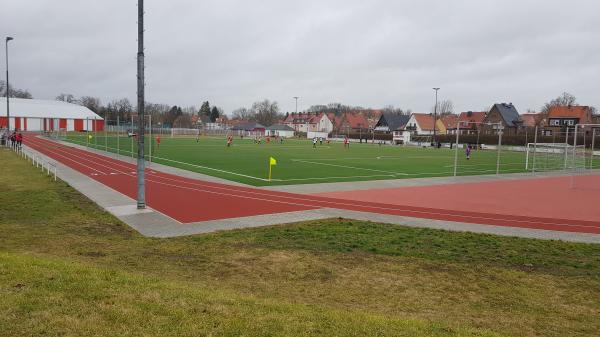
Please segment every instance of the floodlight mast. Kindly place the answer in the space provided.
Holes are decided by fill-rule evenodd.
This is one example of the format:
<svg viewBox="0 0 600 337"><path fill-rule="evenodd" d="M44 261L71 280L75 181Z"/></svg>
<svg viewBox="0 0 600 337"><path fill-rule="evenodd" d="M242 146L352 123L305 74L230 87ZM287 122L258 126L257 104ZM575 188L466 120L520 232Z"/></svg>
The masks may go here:
<svg viewBox="0 0 600 337"><path fill-rule="evenodd" d="M137 133L138 143L137 172L137 209L146 209L145 194L145 169L144 146L145 123L144 108L145 102L144 91L144 25L143 21L144 17L144 0L138 0L138 42L137 65L137 99L138 121L138 135Z"/></svg>
<svg viewBox="0 0 600 337"><path fill-rule="evenodd" d="M10 134L10 114L9 96L10 89L9 80L9 76L8 47L8 42L15 39L12 37L6 37L5 40L6 65L6 92L7 114L7 130Z"/></svg>
<svg viewBox="0 0 600 337"><path fill-rule="evenodd" d="M298 114L298 99L301 97L296 96L292 98L296 99L295 100L295 105L296 109L295 110L296 114Z"/></svg>

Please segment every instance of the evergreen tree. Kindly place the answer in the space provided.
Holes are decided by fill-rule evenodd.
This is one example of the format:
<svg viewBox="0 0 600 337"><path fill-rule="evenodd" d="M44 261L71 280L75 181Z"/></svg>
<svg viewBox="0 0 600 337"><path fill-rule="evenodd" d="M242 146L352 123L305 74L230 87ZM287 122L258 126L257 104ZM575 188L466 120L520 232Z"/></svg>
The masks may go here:
<svg viewBox="0 0 600 337"><path fill-rule="evenodd" d="M219 116L220 115L219 110L216 106L213 106L211 111L210 114L210 118L211 122L215 122Z"/></svg>
<svg viewBox="0 0 600 337"><path fill-rule="evenodd" d="M210 116L211 114L211 112L210 105L208 101L204 101L199 111L199 115L203 115Z"/></svg>

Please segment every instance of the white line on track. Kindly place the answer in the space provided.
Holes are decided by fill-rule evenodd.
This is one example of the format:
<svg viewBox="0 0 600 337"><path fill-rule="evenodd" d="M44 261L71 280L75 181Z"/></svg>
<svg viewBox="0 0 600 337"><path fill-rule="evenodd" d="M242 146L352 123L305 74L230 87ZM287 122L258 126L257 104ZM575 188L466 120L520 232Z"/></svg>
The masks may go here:
<svg viewBox="0 0 600 337"><path fill-rule="evenodd" d="M447 213L442 210L434 211L426 211L407 208L406 206L381 204L390 207L367 205L363 205L358 202L354 203L350 201L340 201L318 200L318 203L334 205L333 209L340 206L351 207L360 207L368 209L374 209L382 211L401 211L420 214L442 216L446 216L485 220L508 221L522 223L545 225L586 228L600 228L599 226L573 224L553 223L549 223L517 219L508 219L509 215L505 215L497 214L498 217L491 217L479 215L470 215ZM147 181L156 183L161 185L219 195L277 203L313 208L318 208L325 207L324 205L304 204L293 202L245 196L236 194L212 191L172 184L166 183L148 178ZM258 192L242 191L251 194L255 194L283 199L299 200L305 202L314 202L314 200L298 196L270 195ZM224 188L221 189L243 192L238 189ZM100 164L99 165L97 160L93 161L98 166L108 167ZM121 172L128 176L135 177L134 175L130 175L125 172ZM47 151L60 155L52 150ZM68 149L72 150L85 151L71 148ZM220 188L216 186L209 186L212 188ZM100 154L95 157L102 157ZM78 159L83 159L79 155ZM166 177L157 177L161 179ZM187 183L183 181L179 183Z"/></svg>

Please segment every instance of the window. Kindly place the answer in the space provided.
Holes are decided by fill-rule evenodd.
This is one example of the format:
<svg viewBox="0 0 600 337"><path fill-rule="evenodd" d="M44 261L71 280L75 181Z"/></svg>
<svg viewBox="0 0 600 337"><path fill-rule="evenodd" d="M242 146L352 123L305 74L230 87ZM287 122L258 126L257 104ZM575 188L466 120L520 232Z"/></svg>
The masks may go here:
<svg viewBox="0 0 600 337"><path fill-rule="evenodd" d="M560 124L560 120L556 119L552 119L551 121L550 119L550 125L553 126L559 126Z"/></svg>
<svg viewBox="0 0 600 337"><path fill-rule="evenodd" d="M566 121L567 125L572 126L576 123L575 122L574 120L568 120Z"/></svg>

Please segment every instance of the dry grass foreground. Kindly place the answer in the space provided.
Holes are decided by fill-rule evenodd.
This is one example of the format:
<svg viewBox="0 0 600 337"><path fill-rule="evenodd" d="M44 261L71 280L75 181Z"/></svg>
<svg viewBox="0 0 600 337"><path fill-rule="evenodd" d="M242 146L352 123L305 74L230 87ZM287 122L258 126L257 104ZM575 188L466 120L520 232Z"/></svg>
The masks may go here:
<svg viewBox="0 0 600 337"><path fill-rule="evenodd" d="M511 238L384 225L339 219L172 239L154 239L142 237L62 182L55 183L12 153L0 148L0 336L466 336L594 336L600 328L600 246Z"/></svg>

